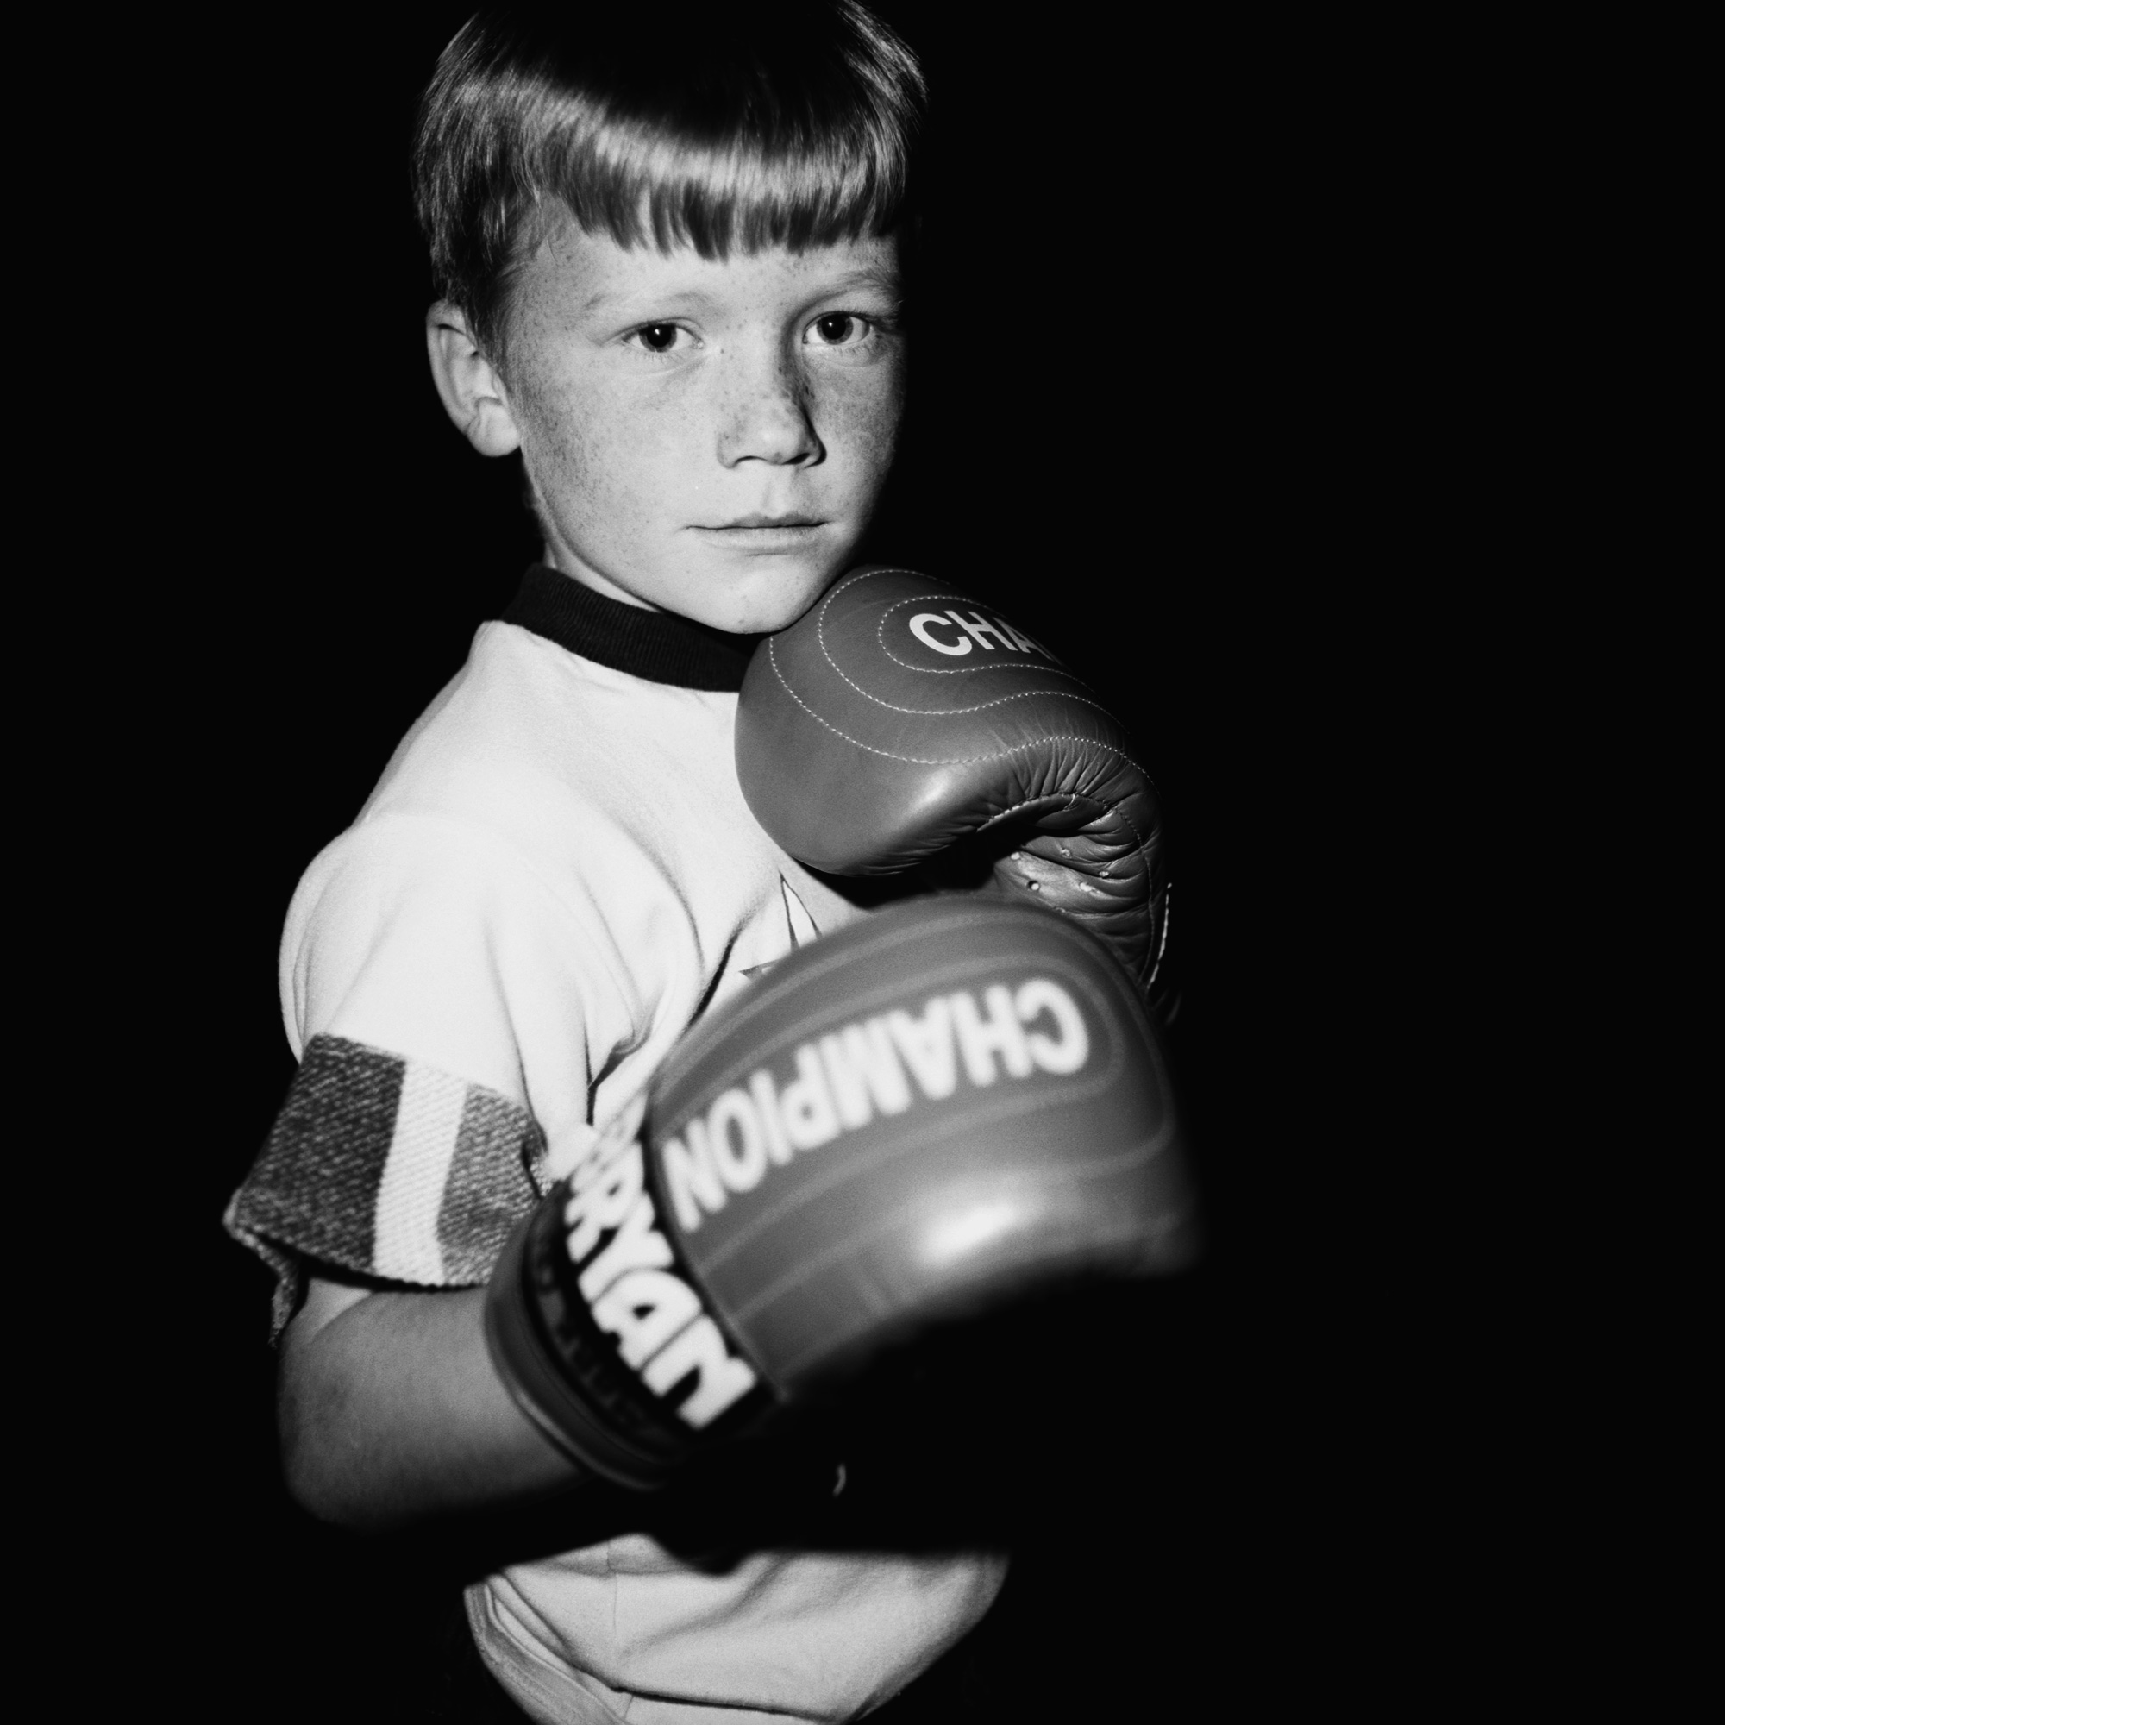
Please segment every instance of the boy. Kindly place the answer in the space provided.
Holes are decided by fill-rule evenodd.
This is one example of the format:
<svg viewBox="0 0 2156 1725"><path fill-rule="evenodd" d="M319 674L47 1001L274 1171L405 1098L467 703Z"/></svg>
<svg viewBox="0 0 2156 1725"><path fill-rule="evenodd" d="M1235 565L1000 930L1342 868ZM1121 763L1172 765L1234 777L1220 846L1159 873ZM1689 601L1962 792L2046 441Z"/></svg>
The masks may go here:
<svg viewBox="0 0 2156 1725"><path fill-rule="evenodd" d="M473 18L447 48L423 103L414 182L442 295L427 316L429 356L445 410L483 455L521 455L547 558L404 741L355 825L314 862L293 900L280 957L285 1026L302 1065L270 1143L228 1212L228 1226L277 1268L281 1433L291 1490L317 1515L359 1528L534 1504L583 1476L520 1410L491 1364L481 1326L485 1282L517 1220L647 1082L687 1025L799 944L862 913L769 839L745 806L733 769L733 713L749 640L795 621L848 562L890 470L905 388L899 246L924 89L909 51L851 0L729 12L721 42L499 9ZM642 1534L622 1534L508 1565L467 1590L467 1614L486 1665L531 1717L555 1721L852 1717L887 1699L968 1631L997 1595L1001 1557L757 1552L697 1563Z"/></svg>

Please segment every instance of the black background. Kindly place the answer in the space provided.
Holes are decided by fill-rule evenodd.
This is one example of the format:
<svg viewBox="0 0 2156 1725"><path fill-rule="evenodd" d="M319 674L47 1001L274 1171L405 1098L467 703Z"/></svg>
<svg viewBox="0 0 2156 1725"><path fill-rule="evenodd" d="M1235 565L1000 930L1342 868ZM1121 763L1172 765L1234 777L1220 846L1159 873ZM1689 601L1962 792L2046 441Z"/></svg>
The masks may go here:
<svg viewBox="0 0 2156 1725"><path fill-rule="evenodd" d="M1348 1715L1369 1671L1420 1640L1412 1599L1377 1565L1429 1562L1411 1539L1391 1363L1362 1340L1384 1287L1366 1234L1373 1101L1400 1073L1363 1018L1365 971L1413 926L1375 823L1376 708L1397 645L1379 523L1425 484L1384 418L1431 331L1368 290L1397 242L1359 213L1354 184L1382 173L1339 39L1255 35L1239 9L960 8L884 7L928 65L937 141L926 268L912 286L915 377L899 474L871 549L935 572L1004 608L1091 679L1136 727L1171 808L1183 1013L1175 1050L1206 1177L1213 1239L1178 1381L1104 1425L1108 1452L1020 1560L1011 1590L925 1716L1044 1721ZM96 216L128 356L86 356L93 391L74 394L99 481L69 493L104 578L67 602L77 633L102 640L120 699L71 728L52 900L78 906L57 1012L73 1056L59 1142L97 1145L91 1206L121 1238L105 1359L72 1355L84 1414L60 1444L82 1578L47 1605L91 1650L74 1662L120 1697L198 1693L220 1719L416 1718L433 1655L417 1548L313 1526L285 1499L275 1467L267 1273L218 1227L291 1076L277 1002L276 947L287 899L309 859L352 819L398 738L505 600L535 548L512 463L479 459L442 415L421 351L429 278L404 179L412 105L462 7L255 29L190 23L152 41L127 112L128 197ZM678 16L624 23L680 36Z"/></svg>

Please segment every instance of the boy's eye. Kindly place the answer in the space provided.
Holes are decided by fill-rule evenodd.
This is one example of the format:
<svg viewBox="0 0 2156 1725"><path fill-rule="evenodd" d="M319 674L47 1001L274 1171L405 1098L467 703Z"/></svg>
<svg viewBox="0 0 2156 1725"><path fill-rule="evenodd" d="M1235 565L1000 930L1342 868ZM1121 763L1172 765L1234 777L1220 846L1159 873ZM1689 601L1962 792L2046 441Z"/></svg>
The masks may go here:
<svg viewBox="0 0 2156 1725"><path fill-rule="evenodd" d="M643 327L633 332L633 338L642 350L656 354L662 354L673 351L678 344L680 331L679 326L672 323L655 323Z"/></svg>
<svg viewBox="0 0 2156 1725"><path fill-rule="evenodd" d="M869 329L868 320L856 314L841 312L826 314L815 319L811 326L812 333L818 341L828 345L843 345L865 338Z"/></svg>

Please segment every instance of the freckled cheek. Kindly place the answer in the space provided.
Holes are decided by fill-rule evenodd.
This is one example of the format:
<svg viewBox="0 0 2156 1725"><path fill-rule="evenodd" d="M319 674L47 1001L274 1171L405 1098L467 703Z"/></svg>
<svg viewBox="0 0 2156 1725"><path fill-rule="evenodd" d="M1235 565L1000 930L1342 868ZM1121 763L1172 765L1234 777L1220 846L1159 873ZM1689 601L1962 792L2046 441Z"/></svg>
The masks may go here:
<svg viewBox="0 0 2156 1725"><path fill-rule="evenodd" d="M815 414L822 436L834 455L840 455L847 469L866 484L878 483L893 460L904 405L904 373L895 367L889 373L867 378L843 378L825 382L817 392Z"/></svg>
<svg viewBox="0 0 2156 1725"><path fill-rule="evenodd" d="M573 411L576 405L556 391L534 389L527 386L519 406L524 460L534 483L557 512L573 510L580 494L589 486L593 458L598 452L585 417Z"/></svg>
<svg viewBox="0 0 2156 1725"><path fill-rule="evenodd" d="M588 399L553 405L538 428L540 483L560 513L582 518L587 526L605 522L616 525L645 518L681 461L686 427L672 422L684 417L624 409L621 405Z"/></svg>

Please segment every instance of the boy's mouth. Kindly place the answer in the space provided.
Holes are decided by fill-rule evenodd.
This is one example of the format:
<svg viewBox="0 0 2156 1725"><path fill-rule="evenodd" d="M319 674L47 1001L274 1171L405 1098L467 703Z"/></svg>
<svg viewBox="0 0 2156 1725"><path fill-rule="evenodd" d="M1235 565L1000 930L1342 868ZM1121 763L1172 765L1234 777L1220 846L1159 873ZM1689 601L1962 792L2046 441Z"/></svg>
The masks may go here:
<svg viewBox="0 0 2156 1725"><path fill-rule="evenodd" d="M754 514L701 530L732 552L739 554L792 554L805 551L827 524L820 518L799 514L774 515Z"/></svg>

